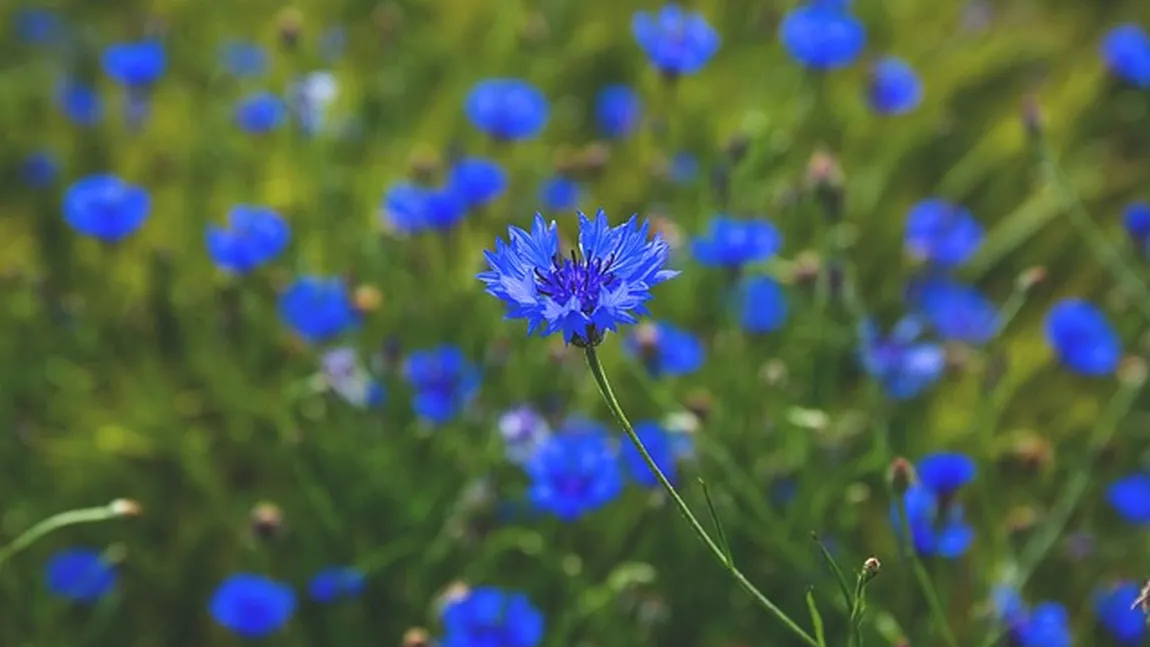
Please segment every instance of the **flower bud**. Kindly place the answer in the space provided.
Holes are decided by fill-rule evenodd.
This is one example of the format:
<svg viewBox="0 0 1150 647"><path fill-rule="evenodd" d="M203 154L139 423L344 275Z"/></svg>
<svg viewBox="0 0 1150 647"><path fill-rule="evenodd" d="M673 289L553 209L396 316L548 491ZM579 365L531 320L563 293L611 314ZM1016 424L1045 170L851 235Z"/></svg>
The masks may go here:
<svg viewBox="0 0 1150 647"><path fill-rule="evenodd" d="M864 581L868 582L874 578L881 571L881 563L876 557L872 556L866 559L863 564L862 573Z"/></svg>
<svg viewBox="0 0 1150 647"><path fill-rule="evenodd" d="M254 506L250 514L250 522L251 528L256 537L267 540L281 537L283 530L283 517L281 509L273 503L267 502L262 502Z"/></svg>
<svg viewBox="0 0 1150 647"><path fill-rule="evenodd" d="M737 133L729 137L723 148L726 158L733 164L737 164L743 160L749 151L751 143L750 137L744 133Z"/></svg>
<svg viewBox="0 0 1150 647"><path fill-rule="evenodd" d="M360 312L370 312L378 309L382 302L382 293L377 287L367 284L361 284L355 288L353 295L353 301L356 309Z"/></svg>
<svg viewBox="0 0 1150 647"><path fill-rule="evenodd" d="M700 423L705 423L713 410L714 404L714 397L707 391L700 390L691 393L687 396L684 403L687 410L695 416Z"/></svg>
<svg viewBox="0 0 1150 647"><path fill-rule="evenodd" d="M113 514L120 517L136 517L142 514L142 507L137 501L130 499L116 499L111 502L108 507L109 511Z"/></svg>
<svg viewBox="0 0 1150 647"><path fill-rule="evenodd" d="M1117 374L1119 381L1128 386L1138 386L1145 382L1147 375L1147 366L1145 360L1138 357L1130 356L1123 359L1118 368Z"/></svg>
<svg viewBox="0 0 1150 647"><path fill-rule="evenodd" d="M430 634L424 629L420 627L412 627L405 632L402 639L401 647L428 647L432 644Z"/></svg>
<svg viewBox="0 0 1150 647"><path fill-rule="evenodd" d="M297 8L291 7L285 7L277 16L276 22L279 35L282 43L288 47L294 47L297 43L303 29L303 24L304 20L303 15Z"/></svg>
<svg viewBox="0 0 1150 647"><path fill-rule="evenodd" d="M1047 271L1045 267L1041 266L1034 266L1025 270L1019 274L1016 280L1016 289L1023 292L1027 292L1045 280L1047 276Z"/></svg>
<svg viewBox="0 0 1150 647"><path fill-rule="evenodd" d="M901 496L917 482L917 475L913 464L903 457L896 457L891 463L888 472L888 478L896 494Z"/></svg>

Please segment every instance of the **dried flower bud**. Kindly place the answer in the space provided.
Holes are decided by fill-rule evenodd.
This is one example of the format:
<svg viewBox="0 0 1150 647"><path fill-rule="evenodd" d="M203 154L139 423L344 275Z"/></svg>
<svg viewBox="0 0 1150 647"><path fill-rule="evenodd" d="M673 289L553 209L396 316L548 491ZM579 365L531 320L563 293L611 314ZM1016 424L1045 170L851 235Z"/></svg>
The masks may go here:
<svg viewBox="0 0 1150 647"><path fill-rule="evenodd" d="M797 255L794 260L790 278L793 283L799 285L807 285L812 284L817 280L823 265L820 257L818 253L812 250L804 250Z"/></svg>
<svg viewBox="0 0 1150 647"><path fill-rule="evenodd" d="M1129 356L1123 359L1118 368L1117 374L1119 379L1123 384L1131 386L1138 386L1145 382L1147 375L1147 366L1145 360L1138 357Z"/></svg>
<svg viewBox="0 0 1150 647"><path fill-rule="evenodd" d="M687 409L701 422L706 422L712 411L714 406L714 397L707 391L700 390L691 393L687 396L684 403Z"/></svg>
<svg viewBox="0 0 1150 647"><path fill-rule="evenodd" d="M1016 280L1016 288L1020 291L1027 292L1045 280L1047 276L1047 271L1045 267L1041 266L1034 266L1025 270L1019 274Z"/></svg>
<svg viewBox="0 0 1150 647"><path fill-rule="evenodd" d="M605 142L596 141L589 144L578 153L574 160L576 170L585 174L594 176L600 173L607 167L611 160L611 146Z"/></svg>
<svg viewBox="0 0 1150 647"><path fill-rule="evenodd" d="M649 321L643 321L634 328L634 339L636 343L640 357L644 359L652 359L656 357L659 349L660 333L657 325Z"/></svg>
<svg viewBox="0 0 1150 647"><path fill-rule="evenodd" d="M750 137L744 133L737 133L729 137L723 148L726 158L733 164L737 164L742 161L749 151L751 143Z"/></svg>
<svg viewBox="0 0 1150 647"><path fill-rule="evenodd" d="M1150 615L1150 580L1148 580L1142 588L1138 597L1134 602L1131 608L1133 610L1140 607L1143 612Z"/></svg>
<svg viewBox="0 0 1150 647"><path fill-rule="evenodd" d="M862 570L864 581L869 581L875 577L881 570L881 563L877 557L872 556L867 558L864 562Z"/></svg>
<svg viewBox="0 0 1150 647"><path fill-rule="evenodd" d="M1012 449L1013 456L1024 468L1032 470L1042 469L1051 463L1053 459L1053 447L1049 440L1035 433L1028 433L1016 441Z"/></svg>
<svg viewBox="0 0 1150 647"><path fill-rule="evenodd" d="M654 233L661 235L671 249L676 250L682 247L684 239L681 228L669 216L661 215L656 215L651 217L650 221Z"/></svg>
<svg viewBox="0 0 1150 647"><path fill-rule="evenodd" d="M432 183L442 171L443 161L439 152L429 144L422 143L415 146L409 155L408 166L410 173L415 180L426 183Z"/></svg>
<svg viewBox="0 0 1150 647"><path fill-rule="evenodd" d="M409 629L404 633L400 647L430 647L431 643L431 637L427 630L420 627L414 627Z"/></svg>
<svg viewBox="0 0 1150 647"><path fill-rule="evenodd" d="M1025 505L1021 505L1013 508L1007 513L1006 522L1009 532L1014 533L1020 533L1031 529L1038 521L1038 513L1033 507Z"/></svg>
<svg viewBox="0 0 1150 647"><path fill-rule="evenodd" d="M452 604L465 598L470 594L470 586L465 582L461 580L455 580L448 584L437 597L435 603L437 608L441 612Z"/></svg>
<svg viewBox="0 0 1150 647"><path fill-rule="evenodd" d="M295 46L302 32L304 19L301 11L293 7L285 7L278 15L276 20L277 24L277 30L280 36L281 42L286 46L291 47Z"/></svg>
<svg viewBox="0 0 1150 647"><path fill-rule="evenodd" d="M377 287L367 284L363 284L356 287L353 297L354 304L356 309L361 312L370 312L379 308L382 302L382 293Z"/></svg>
<svg viewBox="0 0 1150 647"><path fill-rule="evenodd" d="M108 508L111 513L120 517L135 517L142 514L142 507L137 501L130 499L116 499L109 504Z"/></svg>
<svg viewBox="0 0 1150 647"><path fill-rule="evenodd" d="M896 457L891 463L888 472L888 477L893 488L896 494L901 495L917 482L917 475L913 464L903 457Z"/></svg>
<svg viewBox="0 0 1150 647"><path fill-rule="evenodd" d="M568 144L564 144L556 147L553 156L553 165L557 174L562 175L566 175L575 174L579 171L581 162L580 151Z"/></svg>
<svg viewBox="0 0 1150 647"><path fill-rule="evenodd" d="M842 218L845 196L845 178L840 165L835 157L824 151L816 151L812 156L807 166L806 179L808 190L812 191L823 206L825 212L832 221L836 221Z"/></svg>
<svg viewBox="0 0 1150 647"><path fill-rule="evenodd" d="M545 16L540 12L530 12L520 30L520 35L523 40L529 43L534 44L542 42L546 40L550 34L550 30L548 22Z"/></svg>
<svg viewBox="0 0 1150 647"><path fill-rule="evenodd" d="M776 387L784 385L788 379L789 373L786 363L781 358L772 358L763 364L759 372L760 377L764 382L770 386Z"/></svg>
<svg viewBox="0 0 1150 647"><path fill-rule="evenodd" d="M267 502L262 502L254 506L250 514L250 524L253 532L259 539L275 539L282 535L283 527L283 517L281 509L273 503Z"/></svg>

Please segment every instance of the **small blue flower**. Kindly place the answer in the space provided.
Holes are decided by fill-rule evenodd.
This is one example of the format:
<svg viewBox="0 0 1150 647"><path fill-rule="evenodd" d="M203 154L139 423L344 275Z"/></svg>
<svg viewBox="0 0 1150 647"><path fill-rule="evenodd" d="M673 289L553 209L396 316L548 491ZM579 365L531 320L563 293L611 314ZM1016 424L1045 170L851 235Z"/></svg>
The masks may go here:
<svg viewBox="0 0 1150 647"><path fill-rule="evenodd" d="M664 268L670 249L661 236L649 237L649 222L638 223L634 216L622 225L611 227L603 210L592 220L579 212L579 255L572 251L569 258L560 255L557 224L548 224L537 213L530 233L516 227L509 227L509 244L497 238L495 251L484 251L490 270L478 275L490 294L503 300L508 308L507 317L527 319L529 335L537 330L544 336L560 331L566 342L582 346L598 344L606 331L616 331L620 325L636 323L636 314L646 314L644 303L649 300L651 287L676 276L678 272Z"/></svg>
<svg viewBox="0 0 1150 647"><path fill-rule="evenodd" d="M667 3L655 14L645 11L637 11L632 18L632 32L637 42L655 67L661 72L668 75L681 75L692 74L701 70L719 49L720 36L701 13L686 10L674 3Z"/></svg>
<svg viewBox="0 0 1150 647"><path fill-rule="evenodd" d="M862 346L862 362L866 372L879 381L887 395L898 400L912 398L940 379L945 367L945 353L938 344L916 341L922 333L922 322L916 318L908 317L898 322L889 336L885 338L881 336L873 321L864 322L861 328Z"/></svg>
<svg viewBox="0 0 1150 647"><path fill-rule="evenodd" d="M539 191L539 200L545 210L552 211L568 211L577 209L581 195L580 185L574 180L560 175L555 175L543 181Z"/></svg>
<svg viewBox="0 0 1150 647"><path fill-rule="evenodd" d="M642 114L642 101L637 91L627 85L610 85L601 89L596 99L595 112L597 124L604 136L611 138L623 138L631 134L639 125Z"/></svg>
<svg viewBox="0 0 1150 647"><path fill-rule="evenodd" d="M103 102L98 92L88 85L76 80L64 80L58 86L56 92L56 101L69 120L78 125L85 126L92 126L98 123L103 117Z"/></svg>
<svg viewBox="0 0 1150 647"><path fill-rule="evenodd" d="M636 424L634 428L636 433L655 463L671 483L675 484L677 480L676 456L670 435L657 422L645 421ZM621 444L620 456L634 482L644 488L655 488L660 486L658 479L632 442L628 440Z"/></svg>
<svg viewBox="0 0 1150 647"><path fill-rule="evenodd" d="M911 538L916 552L924 556L938 556L948 559L959 557L968 550L974 538L974 530L965 522L961 505L942 506L937 496L922 485L914 485L904 493L904 501ZM892 506L892 523L902 536L902 519L898 506Z"/></svg>
<svg viewBox="0 0 1150 647"><path fill-rule="evenodd" d="M977 472L977 467L973 459L961 453L945 452L938 452L921 457L916 465L916 471L921 484L939 498L946 499L952 497L960 488L973 480Z"/></svg>
<svg viewBox="0 0 1150 647"><path fill-rule="evenodd" d="M14 16L14 23L17 35L24 42L37 45L46 45L58 42L64 31L64 25L57 13L45 8L33 7L19 9Z"/></svg>
<svg viewBox="0 0 1150 647"><path fill-rule="evenodd" d="M923 87L920 78L908 63L895 57L885 57L875 63L871 71L868 99L873 110L881 114L900 115L913 111L921 103L923 96Z"/></svg>
<svg viewBox="0 0 1150 647"><path fill-rule="evenodd" d="M649 373L654 377L687 375L696 371L702 366L705 354L702 344L695 335L665 322L657 322L649 324L644 324L632 330L625 340L625 347L628 352L641 358Z"/></svg>
<svg viewBox="0 0 1150 647"><path fill-rule="evenodd" d="M1132 581L1124 581L1097 592L1094 597L1094 609L1100 624L1117 642L1132 647L1142 644L1147 632L1147 615L1137 606L1141 595L1140 586Z"/></svg>
<svg viewBox="0 0 1150 647"><path fill-rule="evenodd" d="M209 612L216 622L243 638L261 638L269 635L280 629L289 621L295 610L296 596L289 586L260 575L242 573L229 576L218 586L209 603Z"/></svg>
<svg viewBox="0 0 1150 647"><path fill-rule="evenodd" d="M84 603L91 603L106 595L115 585L118 579L116 570L99 551L86 548L73 548L57 552L48 561L44 569L45 580L48 588L52 594L73 601Z"/></svg>
<svg viewBox="0 0 1150 647"><path fill-rule="evenodd" d="M528 495L536 508L548 512L563 521L570 522L602 507L616 498L622 489L622 476L617 452L606 433L590 431L582 432L564 430L549 437L523 466L530 480Z"/></svg>
<svg viewBox="0 0 1150 647"><path fill-rule="evenodd" d="M757 219L737 219L721 215L712 218L706 234L693 240L691 246L694 257L704 266L736 268L747 264L764 261L775 255L782 246L782 237L775 225L769 221Z"/></svg>
<svg viewBox="0 0 1150 647"><path fill-rule="evenodd" d="M455 191L448 189L431 189L404 182L393 185L385 195L381 211L384 225L388 230L405 235L410 235L430 231L447 231L459 223L467 214L466 205L462 196Z"/></svg>
<svg viewBox="0 0 1150 647"><path fill-rule="evenodd" d="M328 71L316 71L307 74L292 84L287 96L287 102L302 131L307 134L317 133L326 125L329 109L339 94L339 85L334 74Z"/></svg>
<svg viewBox="0 0 1150 647"><path fill-rule="evenodd" d="M419 416L435 424L445 424L455 417L476 395L480 382L479 369L467 359L462 350L455 346L443 345L432 349L412 351L407 357L403 367L403 376L416 392L411 406Z"/></svg>
<svg viewBox="0 0 1150 647"><path fill-rule="evenodd" d="M1134 474L1118 480L1109 486L1106 496L1108 502L1125 521L1143 526L1150 525L1150 474Z"/></svg>
<svg viewBox="0 0 1150 647"><path fill-rule="evenodd" d="M307 586L309 597L314 601L322 603L331 603L343 598L354 598L361 594L365 583L365 574L355 567L345 566L336 566L323 569L311 578Z"/></svg>
<svg viewBox="0 0 1150 647"><path fill-rule="evenodd" d="M911 286L910 300L930 323L940 338L945 341L958 341L979 345L984 344L997 334L1000 323L998 307L973 287L942 277L930 277Z"/></svg>
<svg viewBox="0 0 1150 647"><path fill-rule="evenodd" d="M285 250L290 238L290 229L282 217L270 208L239 205L232 208L228 215L228 228L212 225L207 227L206 242L209 255L220 268L238 274L245 274L271 261Z"/></svg>
<svg viewBox="0 0 1150 647"><path fill-rule="evenodd" d="M259 77L266 72L268 65L268 54L264 47L256 43L237 41L230 41L220 48L220 58L225 69L232 75L238 78L246 78Z"/></svg>
<svg viewBox="0 0 1150 647"><path fill-rule="evenodd" d="M145 88L151 86L163 75L166 65L166 56L163 44L155 40L147 40L138 42L114 44L105 49L102 60L104 71L117 82L129 88Z"/></svg>
<svg viewBox="0 0 1150 647"><path fill-rule="evenodd" d="M670 162L669 177L673 183L681 185L690 183L698 176L699 162L695 156L688 152L680 151L673 156Z"/></svg>
<svg viewBox="0 0 1150 647"><path fill-rule="evenodd" d="M28 156L21 165L20 172L22 179L31 188L43 188L52 184L55 180L59 171L58 165L53 155L46 151L39 151Z"/></svg>
<svg viewBox="0 0 1150 647"><path fill-rule="evenodd" d="M911 208L908 214L904 239L907 250L916 258L930 262L937 268L947 269L961 265L972 257L982 242L984 235L984 228L967 209L938 198L930 198L917 203Z"/></svg>
<svg viewBox="0 0 1150 647"><path fill-rule="evenodd" d="M1150 256L1150 203L1142 202L1135 202L1125 206L1123 224L1128 234L1138 246L1139 253Z"/></svg>
<svg viewBox="0 0 1150 647"><path fill-rule="evenodd" d="M283 122L286 116L286 109L282 100L274 94L267 92L258 92L242 98L236 107L235 116L236 122L244 131L254 134L261 134L269 132L279 127Z"/></svg>
<svg viewBox="0 0 1150 647"><path fill-rule="evenodd" d="M449 603L443 611L442 619L444 630L441 647L535 647L541 643L544 635L544 617L524 594L502 590L494 587L480 586L470 590L464 596Z"/></svg>
<svg viewBox="0 0 1150 647"><path fill-rule="evenodd" d="M848 12L843 2L821 2L816 0L793 10L786 15L779 27L779 37L790 56L803 66L817 70L828 70L844 67L851 64L859 57L866 43L866 32L862 23Z"/></svg>
<svg viewBox="0 0 1150 647"><path fill-rule="evenodd" d="M79 233L97 238L108 243L119 242L140 228L148 217L150 206L150 197L144 189L129 184L117 177L109 174L97 174L78 180L67 191L63 199L63 211L66 222Z"/></svg>
<svg viewBox="0 0 1150 647"><path fill-rule="evenodd" d="M475 157L458 160L451 168L447 185L462 201L467 208L474 209L482 207L498 198L507 189L507 175L499 164L491 160Z"/></svg>
<svg viewBox="0 0 1150 647"><path fill-rule="evenodd" d="M341 279L305 276L296 280L280 295L278 306L280 316L295 333L309 343L321 343L335 337L358 324L360 315L355 309L346 286Z"/></svg>
<svg viewBox="0 0 1150 647"><path fill-rule="evenodd" d="M774 278L764 275L755 275L746 278L740 284L738 296L740 302L739 313L739 321L744 330L751 333L766 333L778 330L785 324L788 313L788 306L786 294L783 288Z"/></svg>
<svg viewBox="0 0 1150 647"><path fill-rule="evenodd" d="M474 86L468 95L465 104L466 114L475 127L495 139L511 141L534 137L542 130L547 121L549 109L547 100L543 93L526 81L508 78L494 78L481 81Z"/></svg>
<svg viewBox="0 0 1150 647"><path fill-rule="evenodd" d="M1068 298L1062 300L1053 306L1046 317L1045 326L1046 339L1061 363L1077 373L1088 376L1101 376L1114 373L1120 363L1122 352L1121 341L1100 309L1081 299Z"/></svg>
<svg viewBox="0 0 1150 647"><path fill-rule="evenodd" d="M1052 602L1044 602L1035 606L1021 623L1014 629L1013 636L1020 647L1071 647L1073 641L1070 631L1068 614L1062 605Z"/></svg>
<svg viewBox="0 0 1150 647"><path fill-rule="evenodd" d="M1013 631L1024 623L1029 613L1029 609L1016 588L1000 584L993 588L991 594L991 601L995 617Z"/></svg>
<svg viewBox="0 0 1150 647"><path fill-rule="evenodd" d="M546 419L532 408L525 405L507 411L499 418L498 429L504 443L506 456L513 464L524 465L538 449L551 435L551 429Z"/></svg>
<svg viewBox="0 0 1150 647"><path fill-rule="evenodd" d="M1140 88L1150 88L1150 38L1140 26L1133 24L1124 24L1109 30L1101 45L1101 55L1106 65L1114 75Z"/></svg>

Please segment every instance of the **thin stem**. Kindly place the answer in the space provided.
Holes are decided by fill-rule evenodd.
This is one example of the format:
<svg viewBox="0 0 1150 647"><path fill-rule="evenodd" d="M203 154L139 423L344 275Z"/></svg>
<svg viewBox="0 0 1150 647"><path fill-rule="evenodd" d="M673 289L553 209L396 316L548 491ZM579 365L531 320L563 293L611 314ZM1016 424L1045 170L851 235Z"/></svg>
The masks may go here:
<svg viewBox="0 0 1150 647"><path fill-rule="evenodd" d="M105 521L125 516L116 504L102 506L68 511L51 516L34 525L19 536L9 544L0 548L0 569L13 557L27 548L46 535L56 530L73 525Z"/></svg>
<svg viewBox="0 0 1150 647"><path fill-rule="evenodd" d="M586 346L585 351L586 361L604 400L611 412L641 456L648 467L654 474L674 504L687 520L695 533L706 546L714 559L729 572L739 586L766 610L780 621L796 636L811 647L819 647L819 643L751 583L727 558L724 552L710 535L679 494L642 443L615 396L600 361L594 346Z"/></svg>

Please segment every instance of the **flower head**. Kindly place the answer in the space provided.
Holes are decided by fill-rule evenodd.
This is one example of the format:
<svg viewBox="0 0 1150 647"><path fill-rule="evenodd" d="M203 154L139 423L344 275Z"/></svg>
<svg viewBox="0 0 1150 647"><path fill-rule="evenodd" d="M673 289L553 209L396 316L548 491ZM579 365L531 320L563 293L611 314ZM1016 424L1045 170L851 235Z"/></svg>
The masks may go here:
<svg viewBox="0 0 1150 647"><path fill-rule="evenodd" d="M997 334L1000 323L998 307L975 288L944 277L935 276L910 285L909 297L943 341L958 341L974 344L984 344Z"/></svg>
<svg viewBox="0 0 1150 647"><path fill-rule="evenodd" d="M465 110L469 119L479 130L496 139L511 141L530 138L538 134L546 124L548 113L548 102L543 93L525 80L507 78L494 78L479 82L472 88L465 102Z"/></svg>
<svg viewBox="0 0 1150 647"><path fill-rule="evenodd" d="M279 127L283 122L286 115L285 103L277 96L269 92L257 92L244 97L236 107L235 118L237 123L244 131L254 134L261 134L269 132Z"/></svg>
<svg viewBox="0 0 1150 647"><path fill-rule="evenodd" d="M844 67L855 61L861 53L866 42L866 32L862 23L848 12L845 3L822 0L814 0L789 12L780 24L779 31L780 39L790 56L803 66L818 70L827 70Z"/></svg>
<svg viewBox="0 0 1150 647"><path fill-rule="evenodd" d="M889 336L882 337L874 323L869 321L861 326L862 348L862 362L866 372L879 381L887 395L895 399L907 399L916 396L940 378L945 367L945 353L938 344L917 341L922 331L922 321L913 317L907 317L898 322Z"/></svg>
<svg viewBox="0 0 1150 647"><path fill-rule="evenodd" d="M661 236L649 237L649 222L639 224L635 216L619 226L609 226L605 213L600 210L593 220L579 212L579 254L573 250L568 258L560 255L557 224L548 224L537 213L530 233L516 227L509 228L509 244L497 238L495 251L485 251L490 270L478 275L490 294L503 300L508 306L507 317L527 319L529 334L538 330L545 336L560 331L566 342L584 346L598 344L606 331L616 331L619 325L636 323L636 314L646 314L644 303L650 299L650 288L677 275L676 271L664 269L670 249Z"/></svg>
<svg viewBox="0 0 1150 647"><path fill-rule="evenodd" d="M718 50L720 43L720 36L701 13L686 10L674 3L667 3L656 13L637 11L632 18L632 32L636 40L655 67L665 74L676 75L692 74L702 69Z"/></svg>
<svg viewBox="0 0 1150 647"><path fill-rule="evenodd" d="M220 60L229 73L238 78L258 77L264 74L268 65L268 57L266 49L256 43L237 41L231 41L220 47Z"/></svg>
<svg viewBox="0 0 1150 647"><path fill-rule="evenodd" d="M695 372L702 366L705 355L702 343L695 335L665 322L657 322L643 325L634 329L626 338L625 347L630 353L641 358L648 371L653 377L686 375Z"/></svg>
<svg viewBox="0 0 1150 647"><path fill-rule="evenodd" d="M1046 339L1061 362L1073 371L1086 376L1098 376L1111 374L1118 368L1122 353L1121 341L1101 310L1083 300L1071 298L1063 300L1054 305L1047 315L1045 323Z"/></svg>
<svg viewBox="0 0 1150 647"><path fill-rule="evenodd" d="M303 132L309 134L317 133L325 125L329 108L338 96L339 85L334 73L322 70L308 73L292 84L288 95L287 104Z"/></svg>
<svg viewBox="0 0 1150 647"><path fill-rule="evenodd" d="M1108 503L1128 522L1144 526L1150 526L1150 474L1134 474L1118 480L1109 486L1106 496Z"/></svg>
<svg viewBox="0 0 1150 647"><path fill-rule="evenodd" d="M131 88L144 88L152 85L163 75L166 65L166 56L163 44L155 40L145 40L140 42L121 43L110 46L104 50L102 61L105 73L121 84Z"/></svg>
<svg viewBox="0 0 1150 647"><path fill-rule="evenodd" d="M480 208L496 199L507 188L507 175L499 164L488 159L471 157L458 160L449 171L448 188L456 194L467 208L472 209Z"/></svg>
<svg viewBox="0 0 1150 647"><path fill-rule="evenodd" d="M938 198L931 198L915 204L908 213L905 234L905 245L910 254L943 269L952 268L965 263L976 252L984 237L983 227L967 209Z"/></svg>
<svg viewBox="0 0 1150 647"><path fill-rule="evenodd" d="M544 617L523 593L505 591L494 587L480 586L471 589L447 604L442 613L444 632L441 647L534 647L542 641L544 633Z"/></svg>
<svg viewBox="0 0 1150 647"><path fill-rule="evenodd" d="M38 151L28 156L21 165L20 173L25 184L33 188L43 188L53 183L59 173L59 166L54 156L46 151Z"/></svg>
<svg viewBox="0 0 1150 647"><path fill-rule="evenodd" d="M886 57L875 63L871 70L868 97L872 109L881 114L892 115L901 115L912 111L921 103L923 96L923 87L920 78L908 63L895 57Z"/></svg>
<svg viewBox="0 0 1150 647"><path fill-rule="evenodd" d="M1094 597L1094 610L1100 624L1117 642L1132 647L1142 644L1148 632L1146 614L1136 606L1141 594L1141 588L1136 582L1124 581L1098 591Z"/></svg>
<svg viewBox="0 0 1150 647"><path fill-rule="evenodd" d="M499 418L498 425L499 433L503 440L507 457L513 463L522 465L531 458L542 444L551 436L551 429L546 419L531 407L524 405L507 411Z"/></svg>
<svg viewBox="0 0 1150 647"><path fill-rule="evenodd" d="M671 436L658 422L645 421L635 424L634 430L649 454L659 468L671 483L675 484L677 480L677 471L675 446ZM628 441L621 444L620 455L623 463L634 482L645 488L654 488L660 486L656 476L632 442Z"/></svg>
<svg viewBox="0 0 1150 647"><path fill-rule="evenodd" d="M621 85L610 85L601 89L596 99L595 110L596 120L600 131L604 136L612 138L623 138L630 134L638 127L642 114L642 104L639 94L631 86Z"/></svg>
<svg viewBox="0 0 1150 647"><path fill-rule="evenodd" d="M720 215L712 218L706 234L692 241L692 252L696 259L704 265L715 267L738 267L751 263L767 260L778 252L782 244L781 234L771 221L756 219L738 219Z"/></svg>
<svg viewBox="0 0 1150 647"><path fill-rule="evenodd" d="M523 466L531 481L528 495L535 508L549 512L561 520L570 522L600 508L616 498L623 487L617 452L606 432L596 425L592 430L578 431L566 427L546 440Z"/></svg>
<svg viewBox="0 0 1150 647"><path fill-rule="evenodd" d="M455 346L443 345L432 349L412 351L407 357L403 367L403 377L416 391L412 406L417 414L435 424L444 424L456 416L474 397L480 384L479 369L467 359L462 350Z"/></svg>
<svg viewBox="0 0 1150 647"><path fill-rule="evenodd" d="M1070 647L1072 643L1068 614L1062 605L1052 602L1044 602L1035 606L1014 629L1013 634L1015 640L1020 647Z"/></svg>
<svg viewBox="0 0 1150 647"><path fill-rule="evenodd" d="M242 205L232 208L228 215L228 224L226 228L209 224L206 235L206 242L209 255L220 268L238 274L247 273L271 261L286 248L290 238L290 229L281 216L269 208Z"/></svg>
<svg viewBox="0 0 1150 647"><path fill-rule="evenodd" d="M56 91L56 102L69 120L80 126L93 126L103 118L103 102L99 93L89 85L80 81L72 79L66 79L58 84Z"/></svg>
<svg viewBox="0 0 1150 647"><path fill-rule="evenodd" d="M577 208L580 200L581 188L576 180L560 175L555 175L544 180L540 187L539 194L539 201L544 209L550 211L569 211Z"/></svg>
<svg viewBox="0 0 1150 647"><path fill-rule="evenodd" d="M292 617L296 604L296 596L290 587L260 575L242 573L229 576L217 588L210 601L209 611L216 622L240 636L246 638L261 638L278 630Z"/></svg>
<svg viewBox="0 0 1150 647"><path fill-rule="evenodd" d="M147 218L150 210L150 198L146 190L129 184L117 177L109 174L97 174L78 180L67 191L63 199L63 210L65 219L72 228L83 234L97 238L108 243L119 242L140 228Z"/></svg>
<svg viewBox="0 0 1150 647"><path fill-rule="evenodd" d="M923 486L917 484L910 487L903 496L908 526L915 551L924 556L936 555L948 559L959 557L967 551L974 538L974 530L966 523L961 506L955 504L943 506L938 496ZM903 528L899 506L892 506L892 524L899 529Z"/></svg>
<svg viewBox="0 0 1150 647"><path fill-rule="evenodd" d="M49 559L44 568L45 581L50 592L60 597L77 602L88 603L94 602L109 592L115 585L118 578L114 568L98 550L84 548L73 548L57 552Z"/></svg>
<svg viewBox="0 0 1150 647"><path fill-rule="evenodd" d="M1106 65L1115 76L1140 88L1150 88L1150 38L1140 26L1133 24L1124 24L1109 30L1101 45L1101 55Z"/></svg>
<svg viewBox="0 0 1150 647"><path fill-rule="evenodd" d="M788 312L786 293L781 285L774 278L764 275L754 275L743 280L739 287L739 321L744 330L751 333L764 333L776 331L784 325Z"/></svg>
<svg viewBox="0 0 1150 647"><path fill-rule="evenodd" d="M388 190L384 198L381 213L384 226L390 231L406 235L421 233L427 231L446 231L451 229L467 215L467 204L460 193L448 188L429 188L403 182L394 185Z"/></svg>
<svg viewBox="0 0 1150 647"><path fill-rule="evenodd" d="M51 44L58 41L65 31L65 26L59 15L53 11L42 7L26 7L15 12L13 22L17 35L22 41L33 44L42 45Z"/></svg>
<svg viewBox="0 0 1150 647"><path fill-rule="evenodd" d="M359 315L354 308L348 289L341 279L312 276L304 276L296 280L280 295L278 304L280 316L301 338L311 343L322 343L357 325L359 320Z"/></svg>
<svg viewBox="0 0 1150 647"><path fill-rule="evenodd" d="M948 498L954 495L958 489L972 481L976 475L977 467L973 459L963 454L952 452L936 452L920 458L916 465L916 470L920 483L938 497L943 498Z"/></svg>
<svg viewBox="0 0 1150 647"><path fill-rule="evenodd" d="M1123 215L1123 224L1128 234L1138 246L1138 251L1144 255L1150 254L1150 203L1142 202L1135 202L1126 206Z"/></svg>
<svg viewBox="0 0 1150 647"><path fill-rule="evenodd" d="M311 600L322 603L330 603L340 599L357 597L363 590L365 582L365 576L363 572L355 567L345 566L335 566L323 569L314 575L309 581L307 589Z"/></svg>

